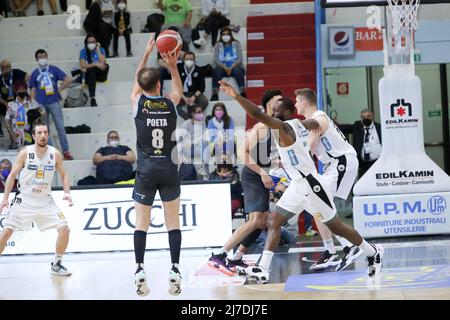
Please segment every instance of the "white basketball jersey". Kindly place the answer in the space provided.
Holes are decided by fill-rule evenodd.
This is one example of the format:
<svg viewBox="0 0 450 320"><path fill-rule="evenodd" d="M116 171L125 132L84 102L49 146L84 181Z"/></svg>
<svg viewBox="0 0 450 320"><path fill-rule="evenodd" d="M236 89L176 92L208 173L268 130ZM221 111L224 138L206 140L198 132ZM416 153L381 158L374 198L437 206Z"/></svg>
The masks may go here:
<svg viewBox="0 0 450 320"><path fill-rule="evenodd" d="M56 149L51 146L47 146L47 150L41 159L38 158L35 149L35 145L26 147L27 155L23 169L19 172L19 184L18 188L21 194L37 198L50 195L51 189L51 185L56 168L55 169L56 159Z"/></svg>
<svg viewBox="0 0 450 320"><path fill-rule="evenodd" d="M320 136L320 140L317 146L315 153L321 162L326 163L332 162L335 159L346 154L352 154L356 156L356 152L352 145L349 144L340 130L334 123L326 114L325 112L318 110L312 115L312 119L315 119L320 116L325 116L328 121L328 129Z"/></svg>
<svg viewBox="0 0 450 320"><path fill-rule="evenodd" d="M314 162L310 154L310 150L308 142L308 131L298 119L293 119L285 122L290 125L295 133L296 138L294 144L288 147L283 147L279 146L279 142L275 139L281 160L284 168L292 180L295 179L303 178L313 172L317 172Z"/></svg>

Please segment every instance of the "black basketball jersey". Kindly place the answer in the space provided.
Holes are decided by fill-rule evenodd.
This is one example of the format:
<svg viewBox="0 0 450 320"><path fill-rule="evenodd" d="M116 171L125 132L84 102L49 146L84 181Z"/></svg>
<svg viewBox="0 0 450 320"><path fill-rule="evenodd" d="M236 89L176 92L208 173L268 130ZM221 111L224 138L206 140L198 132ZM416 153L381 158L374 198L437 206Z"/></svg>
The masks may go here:
<svg viewBox="0 0 450 320"><path fill-rule="evenodd" d="M155 158L170 158L173 150L176 146L176 140L174 133L176 129L177 115L175 107L172 101L162 97L148 97L143 95L139 98L135 118L137 138L137 145L138 157Z"/></svg>

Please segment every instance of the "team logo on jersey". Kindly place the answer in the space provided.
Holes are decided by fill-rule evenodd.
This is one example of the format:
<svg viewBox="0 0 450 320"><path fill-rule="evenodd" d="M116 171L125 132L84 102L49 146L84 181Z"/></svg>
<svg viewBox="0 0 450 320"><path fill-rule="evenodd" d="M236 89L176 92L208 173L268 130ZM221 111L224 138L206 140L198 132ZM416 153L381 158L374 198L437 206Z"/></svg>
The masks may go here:
<svg viewBox="0 0 450 320"><path fill-rule="evenodd" d="M58 213L58 215L59 219L64 220L65 218L64 214L62 213L64 212L62 212Z"/></svg>
<svg viewBox="0 0 450 320"><path fill-rule="evenodd" d="M342 171L341 172L345 170L345 166L342 164L338 166L338 171Z"/></svg>
<svg viewBox="0 0 450 320"><path fill-rule="evenodd" d="M159 149L155 149L157 150L154 150L154 154L157 155L161 155L162 153L163 152Z"/></svg>
<svg viewBox="0 0 450 320"><path fill-rule="evenodd" d="M329 141L326 137L322 137L321 140L322 143L326 150L328 151L332 149L331 143Z"/></svg>
<svg viewBox="0 0 450 320"><path fill-rule="evenodd" d="M44 179L45 171L41 169L38 169L36 172L36 178L39 179Z"/></svg>
<svg viewBox="0 0 450 320"><path fill-rule="evenodd" d="M323 215L322 214L318 212L319 213L316 213L314 214L315 218L319 220L323 220Z"/></svg>
<svg viewBox="0 0 450 320"><path fill-rule="evenodd" d="M295 156L295 152L292 150L288 150L288 152L287 152L291 162L292 167L293 166L295 166L299 164L299 162L296 155Z"/></svg>
<svg viewBox="0 0 450 320"><path fill-rule="evenodd" d="M321 187L319 185L315 185L313 188L313 190L316 194L317 193L321 191Z"/></svg>
<svg viewBox="0 0 450 320"><path fill-rule="evenodd" d="M156 101L146 100L144 103L144 108L148 108L147 109L153 110L157 109L162 110L168 109L168 106L166 102L162 101ZM143 110L142 112L144 112Z"/></svg>

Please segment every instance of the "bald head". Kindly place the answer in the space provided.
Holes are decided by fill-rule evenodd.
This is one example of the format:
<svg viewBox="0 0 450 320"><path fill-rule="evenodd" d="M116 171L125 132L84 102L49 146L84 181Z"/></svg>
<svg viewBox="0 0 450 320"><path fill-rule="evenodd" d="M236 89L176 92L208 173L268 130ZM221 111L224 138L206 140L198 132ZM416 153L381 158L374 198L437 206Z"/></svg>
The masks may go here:
<svg viewBox="0 0 450 320"><path fill-rule="evenodd" d="M11 72L12 66L11 61L8 59L2 59L0 63L1 73L4 75L9 74Z"/></svg>

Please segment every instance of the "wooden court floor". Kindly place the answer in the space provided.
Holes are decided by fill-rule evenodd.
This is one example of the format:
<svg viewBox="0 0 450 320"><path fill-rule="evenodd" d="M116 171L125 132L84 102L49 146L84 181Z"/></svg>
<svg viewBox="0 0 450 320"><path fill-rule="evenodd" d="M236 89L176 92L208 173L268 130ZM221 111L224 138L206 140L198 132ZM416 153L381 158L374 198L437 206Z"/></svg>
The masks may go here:
<svg viewBox="0 0 450 320"><path fill-rule="evenodd" d="M450 237L445 239L406 242L386 243L385 266L386 274L376 286L361 286L349 288L348 284L329 286L326 281L336 283L342 275L333 271L311 274L308 263L303 261L303 257L314 258L319 256L318 247L301 245L277 253L272 264L272 274L270 283L265 285L245 284L243 278L226 276L207 267L205 262L213 249L187 249L182 251L181 264L183 291L180 296L175 297L168 294L167 276L169 271L169 251L147 251L145 264L151 291L147 297L142 298L135 295L133 282L134 264L134 252L67 254L63 262L74 274L66 278L52 276L49 272L52 255L0 256L0 300L19 299L34 299L57 300L65 299L112 300L148 299L155 300L260 300L316 299L320 300L365 299L385 299L408 300L441 299L450 300L450 271ZM301 280L307 278L317 290L305 290L301 288L293 291L286 291L286 283L293 275ZM439 275L439 283L434 287L423 282L419 273L429 273L428 278L434 278L431 273L436 266L447 268L444 274ZM362 258L347 272L348 276L365 269L365 262ZM390 286L397 279L402 283L396 286ZM249 259L255 259L255 255L249 255ZM411 273L411 268L415 268L416 272Z"/></svg>

